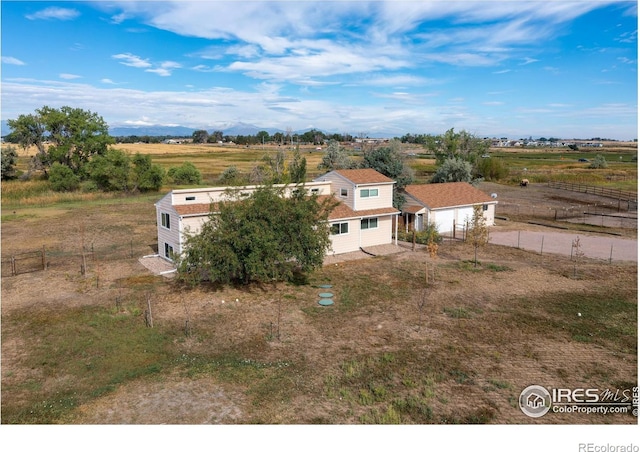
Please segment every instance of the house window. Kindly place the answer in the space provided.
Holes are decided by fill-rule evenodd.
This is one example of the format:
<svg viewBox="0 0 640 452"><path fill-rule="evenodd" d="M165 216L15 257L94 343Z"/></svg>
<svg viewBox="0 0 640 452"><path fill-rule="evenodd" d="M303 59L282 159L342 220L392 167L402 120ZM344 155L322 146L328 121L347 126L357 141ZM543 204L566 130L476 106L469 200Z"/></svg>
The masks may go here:
<svg viewBox="0 0 640 452"><path fill-rule="evenodd" d="M331 235L335 235L348 234L348 224L349 223L346 222L342 223L336 223L331 225Z"/></svg>
<svg viewBox="0 0 640 452"><path fill-rule="evenodd" d="M345 188L341 188L340 191L340 196L343 197L347 197L348 195L348 190Z"/></svg>
<svg viewBox="0 0 640 452"><path fill-rule="evenodd" d="M378 218L366 218L361 220L361 229L376 229L378 226Z"/></svg>
<svg viewBox="0 0 640 452"><path fill-rule="evenodd" d="M319 193L319 189L317 188L312 188L311 191L312 194L317 194Z"/></svg>
<svg viewBox="0 0 640 452"><path fill-rule="evenodd" d="M174 251L173 252L173 247L167 243L165 243L164 246L164 253L165 257L170 259L171 258Z"/></svg>
<svg viewBox="0 0 640 452"><path fill-rule="evenodd" d="M184 199L186 199L186 201L193 201L197 198L194 196L188 196Z"/></svg>
<svg viewBox="0 0 640 452"><path fill-rule="evenodd" d="M482 209L483 211L487 211L488 209L488 204L483 204Z"/></svg>
<svg viewBox="0 0 640 452"><path fill-rule="evenodd" d="M376 197L378 196L378 189L362 189L360 192L360 196L361 198Z"/></svg>
<svg viewBox="0 0 640 452"><path fill-rule="evenodd" d="M164 228L169 229L170 229L170 215L167 213L161 213L161 223Z"/></svg>

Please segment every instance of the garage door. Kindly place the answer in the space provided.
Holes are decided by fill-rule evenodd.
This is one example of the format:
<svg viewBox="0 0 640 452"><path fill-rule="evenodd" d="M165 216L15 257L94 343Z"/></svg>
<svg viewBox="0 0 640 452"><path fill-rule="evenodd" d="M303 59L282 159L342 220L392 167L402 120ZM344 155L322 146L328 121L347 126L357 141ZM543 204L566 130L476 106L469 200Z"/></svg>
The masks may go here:
<svg viewBox="0 0 640 452"><path fill-rule="evenodd" d="M459 227L463 227L468 220L470 222L473 217L473 207L464 207L466 208L461 208L457 209L457 217L456 222Z"/></svg>
<svg viewBox="0 0 640 452"><path fill-rule="evenodd" d="M453 222L455 218L455 210L438 210L432 212L431 220L435 222L439 233L443 233L450 232L453 226Z"/></svg>

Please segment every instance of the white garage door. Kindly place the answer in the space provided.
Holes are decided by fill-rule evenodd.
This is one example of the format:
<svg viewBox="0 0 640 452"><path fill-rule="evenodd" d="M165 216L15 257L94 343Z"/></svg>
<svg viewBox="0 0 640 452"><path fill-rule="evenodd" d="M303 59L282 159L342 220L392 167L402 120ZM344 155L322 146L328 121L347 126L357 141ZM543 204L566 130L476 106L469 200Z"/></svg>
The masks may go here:
<svg viewBox="0 0 640 452"><path fill-rule="evenodd" d="M451 210L437 210L432 212L432 216L430 220L435 221L437 227L438 233L446 233L452 231L453 223L455 216L455 212L452 208Z"/></svg>
<svg viewBox="0 0 640 452"><path fill-rule="evenodd" d="M459 227L463 227L467 221L470 222L473 217L473 207L464 207L466 208L461 208L457 209L457 217L456 222Z"/></svg>

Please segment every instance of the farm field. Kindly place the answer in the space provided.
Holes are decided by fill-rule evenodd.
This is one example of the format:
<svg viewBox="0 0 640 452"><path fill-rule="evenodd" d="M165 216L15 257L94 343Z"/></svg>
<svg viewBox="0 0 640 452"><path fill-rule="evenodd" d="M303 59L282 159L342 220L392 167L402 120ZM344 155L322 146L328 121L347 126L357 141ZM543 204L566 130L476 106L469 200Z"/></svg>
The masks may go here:
<svg viewBox="0 0 640 452"><path fill-rule="evenodd" d="M287 284L188 288L176 284L172 279L153 275L138 260L156 249L154 202L164 193L143 196L49 197L43 192L32 193L34 204L15 194L4 196L13 184L3 185L2 255L47 248L47 270L2 277L2 424L426 424L637 424L637 417L627 414L549 413L538 420L525 416L517 405L520 392L530 384L567 388L627 389L637 386L637 263L583 259L577 267L568 257L489 244L479 252L480 267L473 267L473 251L461 242L445 242L434 260L423 251L403 247L398 253L328 265L303 280ZM187 145L180 153L153 151L153 161L169 166L188 158L213 179L229 163L247 169L263 154L261 148L244 160L233 153L186 152ZM486 185L483 190L499 192L499 200L516 204L553 202L534 182L527 193L510 185ZM321 284L330 284L336 300L334 306L322 307L317 304ZM525 215L509 222L509 228L528 228ZM564 199L587 202L581 193L562 192ZM308 152L308 168L314 168L322 153ZM637 230L608 229L633 239ZM80 273L83 243L85 247L86 275ZM622 171L633 174L635 163L629 163ZM144 313L151 309L152 327Z"/></svg>

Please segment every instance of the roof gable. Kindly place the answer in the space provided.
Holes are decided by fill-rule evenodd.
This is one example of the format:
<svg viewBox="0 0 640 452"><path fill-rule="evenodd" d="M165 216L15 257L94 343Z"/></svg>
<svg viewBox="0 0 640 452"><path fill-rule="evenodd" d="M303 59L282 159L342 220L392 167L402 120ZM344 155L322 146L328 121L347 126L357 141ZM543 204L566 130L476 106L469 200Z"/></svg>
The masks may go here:
<svg viewBox="0 0 640 452"><path fill-rule="evenodd" d="M496 200L470 184L465 182L451 182L449 183L436 183L417 185L409 185L405 187L405 192L417 201L431 209L456 206L470 205L484 203L497 203Z"/></svg>

